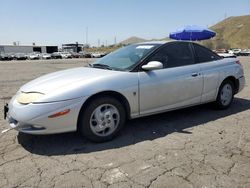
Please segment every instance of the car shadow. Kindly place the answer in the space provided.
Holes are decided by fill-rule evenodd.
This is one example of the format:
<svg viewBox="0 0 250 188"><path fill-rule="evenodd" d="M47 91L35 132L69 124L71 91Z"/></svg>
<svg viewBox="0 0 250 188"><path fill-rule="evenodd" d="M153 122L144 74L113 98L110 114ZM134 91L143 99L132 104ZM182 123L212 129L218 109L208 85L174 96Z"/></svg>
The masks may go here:
<svg viewBox="0 0 250 188"><path fill-rule="evenodd" d="M84 153L88 153L122 147L132 145L143 141L152 140L162 137L164 137L174 132L177 132L187 134L192 134L192 129L188 131L185 129L197 126L201 126L206 123L212 121L228 116L242 112L250 109L250 100L239 98L236 97L230 108L226 110L215 110L208 104L160 114L132 120L128 121L119 135L114 140L103 143L93 143L82 137L77 133L70 133L51 135L30 135L22 133L18 133L18 142L28 151L34 154L50 156L61 155Z"/></svg>

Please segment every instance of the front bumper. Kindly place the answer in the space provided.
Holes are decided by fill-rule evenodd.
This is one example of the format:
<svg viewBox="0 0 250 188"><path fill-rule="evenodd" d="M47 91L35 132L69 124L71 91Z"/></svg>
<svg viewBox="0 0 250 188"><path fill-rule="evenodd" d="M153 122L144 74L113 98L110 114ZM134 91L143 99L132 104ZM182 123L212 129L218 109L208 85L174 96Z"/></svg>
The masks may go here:
<svg viewBox="0 0 250 188"><path fill-rule="evenodd" d="M56 102L46 103L33 104L33 103L26 105L22 105L17 102L15 97L13 97L8 106L8 111L6 114L10 126L18 131L31 134L50 134L67 132L76 131L77 127L77 122L79 113L82 106L86 99L85 97L69 100ZM70 109L69 113L65 115L53 118L49 118L49 116L62 111L66 109Z"/></svg>
<svg viewBox="0 0 250 188"><path fill-rule="evenodd" d="M8 118L7 117L7 116L9 109L8 104L7 102L4 106L4 119Z"/></svg>

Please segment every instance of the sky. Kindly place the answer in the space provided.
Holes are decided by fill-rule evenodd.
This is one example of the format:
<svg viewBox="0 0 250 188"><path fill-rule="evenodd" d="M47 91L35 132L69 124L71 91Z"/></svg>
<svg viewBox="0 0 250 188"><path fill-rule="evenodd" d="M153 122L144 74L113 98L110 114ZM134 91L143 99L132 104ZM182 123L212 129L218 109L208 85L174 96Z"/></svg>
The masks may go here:
<svg viewBox="0 0 250 188"><path fill-rule="evenodd" d="M30 45L34 42L38 45L60 45L64 43L86 43L86 42L97 47L99 39L100 44L114 44L116 38L117 43L130 37L135 36L147 39L166 38L169 33L187 25L211 26L222 20L226 17L245 15L250 15L250 0L211 0L209 1L201 0L110 0L0 0L0 44L13 44L14 41L19 41L19 45Z"/></svg>

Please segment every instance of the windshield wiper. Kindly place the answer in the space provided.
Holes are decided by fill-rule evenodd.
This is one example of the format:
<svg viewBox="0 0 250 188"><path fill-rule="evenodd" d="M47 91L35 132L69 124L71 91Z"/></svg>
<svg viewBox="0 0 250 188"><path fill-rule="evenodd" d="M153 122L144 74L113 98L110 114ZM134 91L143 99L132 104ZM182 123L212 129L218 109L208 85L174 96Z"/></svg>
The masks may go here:
<svg viewBox="0 0 250 188"><path fill-rule="evenodd" d="M111 70L113 70L110 66L103 64L89 64L90 67L99 68Z"/></svg>

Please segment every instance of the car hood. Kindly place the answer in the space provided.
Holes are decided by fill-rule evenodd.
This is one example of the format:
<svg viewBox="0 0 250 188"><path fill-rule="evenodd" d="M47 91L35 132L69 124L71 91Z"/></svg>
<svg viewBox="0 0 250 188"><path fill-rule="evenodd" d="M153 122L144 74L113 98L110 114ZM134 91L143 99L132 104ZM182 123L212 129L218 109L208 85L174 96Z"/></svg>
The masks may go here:
<svg viewBox="0 0 250 188"><path fill-rule="evenodd" d="M25 92L37 92L45 94L48 94L62 88L71 88L73 83L74 84L79 85L79 83L89 83L96 80L97 79L101 79L104 77L111 76L115 74L119 74L119 72L117 71L93 68L83 67L79 67L81 68L75 68L57 72L49 74L46 75L38 78L30 82L29 82L20 88L20 91Z"/></svg>

